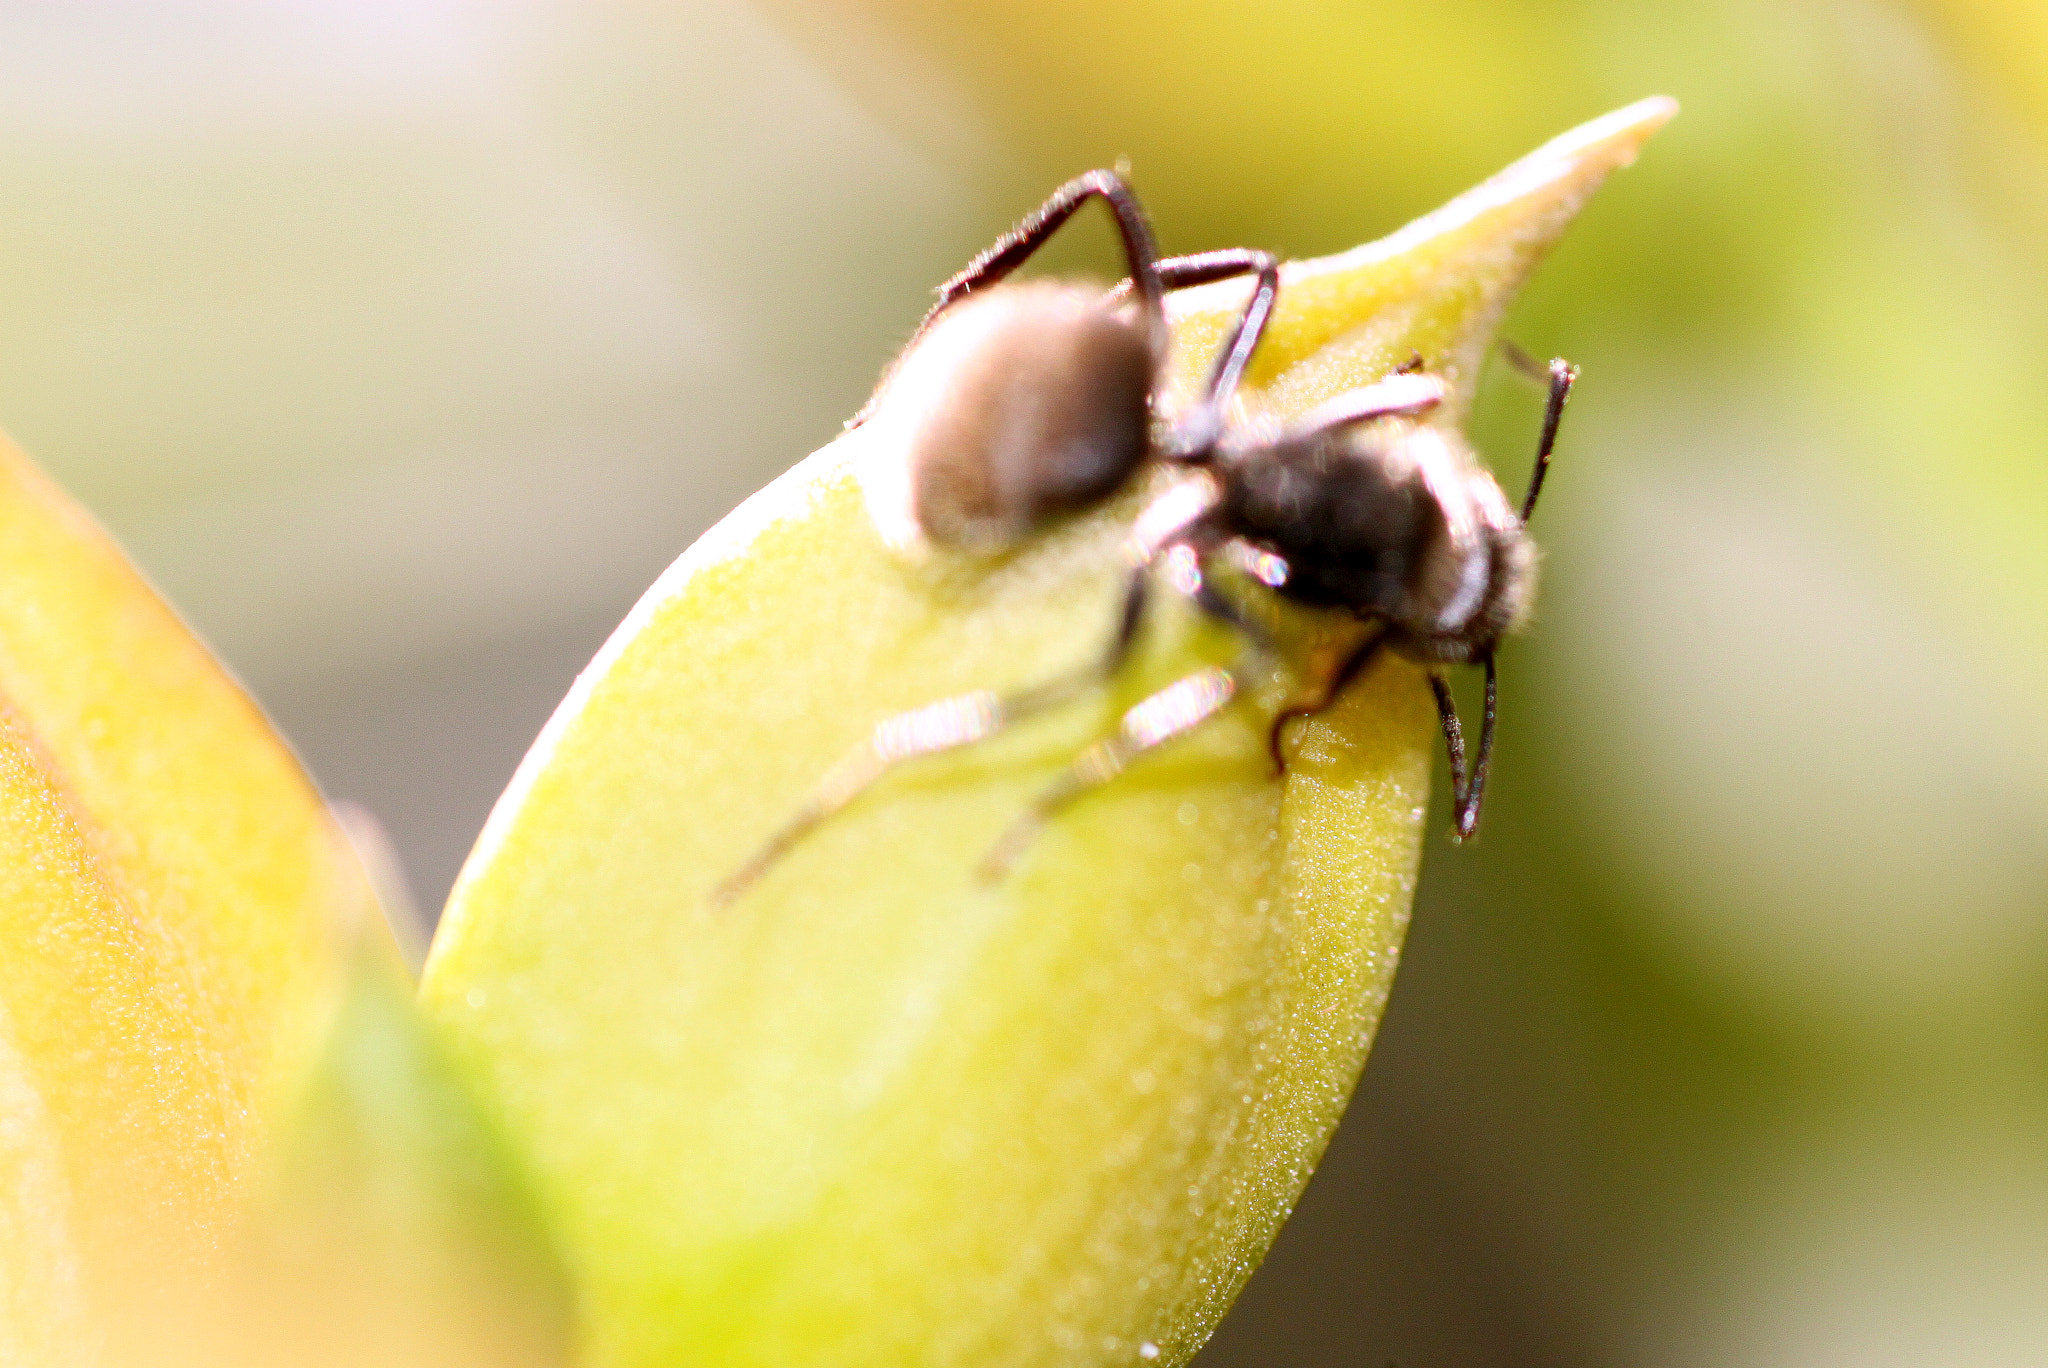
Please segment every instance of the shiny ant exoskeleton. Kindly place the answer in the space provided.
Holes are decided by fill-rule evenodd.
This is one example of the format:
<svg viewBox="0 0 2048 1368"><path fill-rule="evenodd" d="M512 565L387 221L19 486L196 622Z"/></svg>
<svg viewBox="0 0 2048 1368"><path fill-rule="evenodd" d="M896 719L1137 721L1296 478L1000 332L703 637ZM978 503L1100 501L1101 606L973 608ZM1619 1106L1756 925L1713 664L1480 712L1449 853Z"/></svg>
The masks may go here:
<svg viewBox="0 0 2048 1368"><path fill-rule="evenodd" d="M1281 711L1269 730L1275 762L1284 723L1325 709L1384 647L1428 665L1450 758L1457 838L1475 830L1495 739L1497 643L1525 618L1533 594L1535 554L1524 527L1539 494L1575 369L1559 360L1547 367L1548 398L1534 471L1519 514L1458 434L1415 420L1441 404L1449 389L1420 359L1289 424L1226 422L1226 409L1271 317L1280 281L1274 256L1243 248L1160 260L1145 213L1120 175L1096 170L1069 182L950 281L853 426L871 425L887 463L864 471L870 514L891 544L995 552L1031 535L1053 517L1098 505L1155 462L1186 472L1140 511L1126 545L1130 572L1120 617L1106 651L1089 667L1012 695L976 690L887 718L823 777L801 809L713 896L729 903L807 833L900 762L974 743L1070 699L1114 674L1130 654L1160 562L1172 587L1264 649L1266 633L1211 582L1210 567L1223 556L1283 597L1305 604L1346 609L1373 626L1310 699ZM1238 689L1237 672L1212 665L1175 681L1128 709L1115 734L1087 748L990 853L982 871L999 874L1057 808L1118 775L1135 758L1215 717ZM1249 274L1257 278L1195 404L1156 438L1152 412L1167 354L1166 290ZM1111 209L1130 268L1128 281L1107 293L1075 283L1002 283L1091 197ZM1481 663L1486 692L1480 739L1471 767L1443 664ZM1542 373L1524 354L1505 349L1520 370Z"/></svg>

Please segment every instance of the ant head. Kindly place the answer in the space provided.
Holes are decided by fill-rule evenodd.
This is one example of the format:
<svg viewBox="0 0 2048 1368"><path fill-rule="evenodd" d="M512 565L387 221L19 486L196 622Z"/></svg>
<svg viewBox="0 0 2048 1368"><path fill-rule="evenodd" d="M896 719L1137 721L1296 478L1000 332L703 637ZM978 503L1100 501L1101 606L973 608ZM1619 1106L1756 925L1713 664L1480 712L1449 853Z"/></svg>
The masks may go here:
<svg viewBox="0 0 2048 1368"><path fill-rule="evenodd" d="M1398 619L1400 649L1416 658L1443 663L1468 663L1489 657L1503 637L1521 627L1533 602L1536 576L1536 548L1492 475L1480 466L1462 437L1427 425L1402 437L1403 457L1413 461L1419 478L1430 491L1436 523L1416 560L1407 613Z"/></svg>
<svg viewBox="0 0 2048 1368"><path fill-rule="evenodd" d="M1480 550L1459 562L1459 569L1484 584L1475 611L1455 626L1428 623L1404 624L1394 642L1402 653L1423 661L1450 664L1468 664L1491 658L1502 639L1523 627L1534 599L1537 559L1533 543L1518 526L1487 527Z"/></svg>

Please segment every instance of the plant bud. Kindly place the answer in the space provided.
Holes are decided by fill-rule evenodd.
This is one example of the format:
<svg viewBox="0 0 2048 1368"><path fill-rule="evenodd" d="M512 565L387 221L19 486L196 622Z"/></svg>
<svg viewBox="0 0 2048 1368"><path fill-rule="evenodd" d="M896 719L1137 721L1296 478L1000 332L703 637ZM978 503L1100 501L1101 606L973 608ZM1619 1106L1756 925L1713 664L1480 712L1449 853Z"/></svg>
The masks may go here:
<svg viewBox="0 0 2048 1368"><path fill-rule="evenodd" d="M1267 667L1212 721L1054 815L988 879L984 862L1037 797L1148 694L1244 654L1242 637L1163 595L1130 661L1102 688L979 742L896 769L807 833L728 904L713 895L880 721L953 696L1025 689L1099 656L1115 622L1139 490L1038 535L1000 559L893 556L867 514L857 474L893 437L870 426L849 432L749 500L671 566L587 669L523 763L462 874L426 968L423 999L530 1165L583 1296L591 1362L604 1365L1182 1364L1211 1332L1298 1198L1352 1090L1388 992L1415 880L1437 722L1422 670L1387 656L1321 715L1291 725L1284 778L1273 774L1266 725L1303 686L1302 670ZM1249 376L1245 410L1287 419L1422 357L1453 386L1440 422L1457 421L1509 298L1593 188L1673 112L1650 100L1577 130L1385 242L1285 269L1275 319ZM1250 286L1235 280L1176 293L1166 411L1194 390ZM1312 665L1331 623L1272 604L1287 661Z"/></svg>

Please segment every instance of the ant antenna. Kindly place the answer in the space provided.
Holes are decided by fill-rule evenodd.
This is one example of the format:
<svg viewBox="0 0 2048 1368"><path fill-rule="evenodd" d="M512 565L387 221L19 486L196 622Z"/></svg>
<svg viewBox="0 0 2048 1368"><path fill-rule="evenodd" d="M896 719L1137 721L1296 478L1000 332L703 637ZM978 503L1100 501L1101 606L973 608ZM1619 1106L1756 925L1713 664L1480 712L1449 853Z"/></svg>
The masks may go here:
<svg viewBox="0 0 2048 1368"><path fill-rule="evenodd" d="M1548 393L1537 455L1529 486L1520 513L1520 519L1525 525L1531 516L1548 470L1559 426L1573 386L1578 378L1579 370L1563 359L1552 359L1548 369Z"/></svg>
<svg viewBox="0 0 2048 1368"><path fill-rule="evenodd" d="M1444 674L1434 671L1429 676L1444 731L1452 776L1454 812L1453 838L1461 843L1475 834L1495 741L1498 703L1497 672L1493 654L1484 656L1485 688L1481 733L1475 762L1468 774L1463 735L1455 702Z"/></svg>

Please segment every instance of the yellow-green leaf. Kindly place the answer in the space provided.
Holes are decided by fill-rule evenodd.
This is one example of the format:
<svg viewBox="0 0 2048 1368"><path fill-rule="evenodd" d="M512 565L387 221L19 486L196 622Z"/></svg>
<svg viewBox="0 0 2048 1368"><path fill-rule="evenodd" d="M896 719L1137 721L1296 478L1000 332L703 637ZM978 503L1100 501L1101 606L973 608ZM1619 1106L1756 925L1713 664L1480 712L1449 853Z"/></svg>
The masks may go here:
<svg viewBox="0 0 2048 1368"><path fill-rule="evenodd" d="M374 915L365 878L317 794L265 718L90 520L13 448L0 440L0 1357L9 1363L86 1365L122 1355L125 1334L151 1335L154 1316L203 1276L239 1209L275 1086L298 1066L338 967L334 928Z"/></svg>
<svg viewBox="0 0 2048 1368"><path fill-rule="evenodd" d="M538 740L464 870L425 972L424 999L530 1159L585 1296L594 1362L607 1365L1181 1363L1211 1331L1299 1194L1351 1090L1385 999L1411 897L1436 726L1419 671L1387 659L1330 712L1297 728L1284 781L1271 774L1264 729L1291 681L1263 679L1221 719L1058 816L1003 882L977 882L977 860L1068 760L1148 689L1240 649L1231 634L1168 604L1112 687L993 741L893 776L813 834L736 903L714 911L707 898L797 806L815 780L883 715L969 689L1026 686L1091 658L1106 640L1118 598L1118 544L1138 494L1060 528L996 564L904 563L887 553L864 511L855 466L892 457L871 425L840 439L761 492L684 555L622 624ZM1385 243L1290 268L1250 398L1284 414L1380 377L1415 351L1467 389L1508 299L1581 202L1672 110L1651 100L1568 135ZM1246 285L1189 290L1174 300L1176 386L1192 382Z"/></svg>

